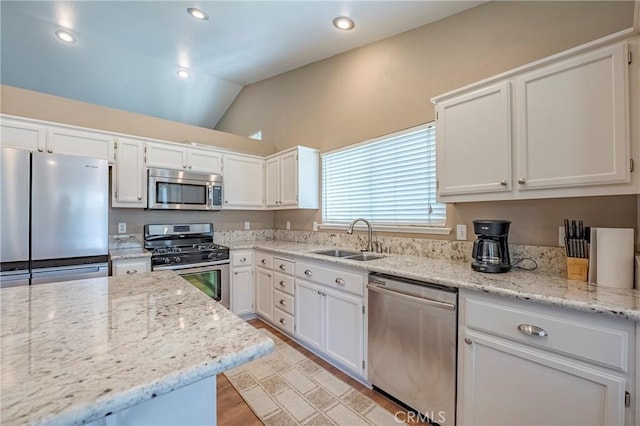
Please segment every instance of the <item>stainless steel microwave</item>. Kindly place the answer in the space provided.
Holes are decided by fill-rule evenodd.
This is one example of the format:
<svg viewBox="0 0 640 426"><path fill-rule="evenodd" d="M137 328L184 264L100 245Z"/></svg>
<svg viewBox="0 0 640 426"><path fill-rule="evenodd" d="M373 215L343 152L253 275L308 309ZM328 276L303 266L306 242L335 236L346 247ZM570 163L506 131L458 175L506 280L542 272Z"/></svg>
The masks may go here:
<svg viewBox="0 0 640 426"><path fill-rule="evenodd" d="M164 169L150 168L148 172L148 209L202 210L222 210L223 184L222 176L218 174L207 174Z"/></svg>

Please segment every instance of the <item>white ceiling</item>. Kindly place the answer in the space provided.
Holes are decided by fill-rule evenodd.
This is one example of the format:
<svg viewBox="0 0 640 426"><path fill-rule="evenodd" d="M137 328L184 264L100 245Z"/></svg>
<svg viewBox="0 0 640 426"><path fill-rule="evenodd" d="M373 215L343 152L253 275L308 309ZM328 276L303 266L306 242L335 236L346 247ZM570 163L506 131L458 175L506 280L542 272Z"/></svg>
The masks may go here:
<svg viewBox="0 0 640 426"><path fill-rule="evenodd" d="M0 83L213 129L243 86L438 20L484 2L475 1L219 1L13 1L1 0L1 42ZM332 19L340 15L350 16L356 23L355 29L349 32L339 31L332 26ZM78 38L74 44L64 44L55 38L54 31L67 28ZM187 7L196 7L209 14L210 20L197 21L186 12ZM181 67L188 69L191 75L186 81L178 79L175 72Z"/></svg>

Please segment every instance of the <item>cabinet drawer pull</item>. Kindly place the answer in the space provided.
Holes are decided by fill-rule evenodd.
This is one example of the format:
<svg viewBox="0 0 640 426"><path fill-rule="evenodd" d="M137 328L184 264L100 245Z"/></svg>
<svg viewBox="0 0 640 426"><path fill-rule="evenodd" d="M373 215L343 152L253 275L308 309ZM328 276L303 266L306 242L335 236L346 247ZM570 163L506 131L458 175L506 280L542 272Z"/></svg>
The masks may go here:
<svg viewBox="0 0 640 426"><path fill-rule="evenodd" d="M335 283L339 285L345 285L345 283L346 283L344 279L340 278L336 278Z"/></svg>
<svg viewBox="0 0 640 426"><path fill-rule="evenodd" d="M280 269L284 271L285 269L286 271L286 266L283 264L282 263L279 267Z"/></svg>
<svg viewBox="0 0 640 426"><path fill-rule="evenodd" d="M234 272L234 275L238 275L238 272Z"/></svg>
<svg viewBox="0 0 640 426"><path fill-rule="evenodd" d="M283 299L282 298L279 302L282 306L286 306L286 301Z"/></svg>
<svg viewBox="0 0 640 426"><path fill-rule="evenodd" d="M281 324L286 325L286 320L283 318L282 317L279 321Z"/></svg>
<svg viewBox="0 0 640 426"><path fill-rule="evenodd" d="M526 179L522 178L519 178L521 179L518 179L518 183L522 185L526 183Z"/></svg>
<svg viewBox="0 0 640 426"><path fill-rule="evenodd" d="M262 259L261 262L263 265L266 265L266 259Z"/></svg>
<svg viewBox="0 0 640 426"><path fill-rule="evenodd" d="M134 274L138 272L136 269L130 269L132 270L127 270L126 273L132 275L130 274Z"/></svg>
<svg viewBox="0 0 640 426"><path fill-rule="evenodd" d="M267 274L267 277L271 278L273 276L271 274Z"/></svg>
<svg viewBox="0 0 640 426"><path fill-rule="evenodd" d="M548 333L543 329L537 326L528 324L520 324L517 328L520 332L524 334L533 336L542 337L548 336Z"/></svg>
<svg viewBox="0 0 640 426"><path fill-rule="evenodd" d="M312 276L313 275L312 271L307 269L307 270L304 271L304 274L308 276Z"/></svg>
<svg viewBox="0 0 640 426"><path fill-rule="evenodd" d="M286 285L287 284L283 281L280 281L279 284L280 286L285 287Z"/></svg>
<svg viewBox="0 0 640 426"><path fill-rule="evenodd" d="M509 183L505 180L502 180L500 183L501 186L507 186L508 184Z"/></svg>
<svg viewBox="0 0 640 426"><path fill-rule="evenodd" d="M240 259L240 262L246 262L247 259L243 257L243 258Z"/></svg>

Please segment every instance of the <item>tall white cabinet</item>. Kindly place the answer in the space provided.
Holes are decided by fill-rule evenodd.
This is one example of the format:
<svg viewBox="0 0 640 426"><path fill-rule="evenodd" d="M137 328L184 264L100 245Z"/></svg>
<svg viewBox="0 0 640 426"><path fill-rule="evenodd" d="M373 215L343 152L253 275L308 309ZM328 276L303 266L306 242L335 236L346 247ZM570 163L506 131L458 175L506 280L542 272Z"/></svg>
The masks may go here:
<svg viewBox="0 0 640 426"><path fill-rule="evenodd" d="M629 53L634 52L635 58L640 57L640 39L636 38L595 48L582 47L520 68L489 80L434 98L437 116L436 130L438 189L438 196L441 202L481 201L640 193L640 179L633 172L633 162L640 158L640 126L629 118L640 114L640 67L636 58L633 62Z"/></svg>
<svg viewBox="0 0 640 426"><path fill-rule="evenodd" d="M131 207L144 208L147 204L146 171L144 155L145 146L143 141L123 138L117 138L115 145L115 163L112 172L112 207Z"/></svg>

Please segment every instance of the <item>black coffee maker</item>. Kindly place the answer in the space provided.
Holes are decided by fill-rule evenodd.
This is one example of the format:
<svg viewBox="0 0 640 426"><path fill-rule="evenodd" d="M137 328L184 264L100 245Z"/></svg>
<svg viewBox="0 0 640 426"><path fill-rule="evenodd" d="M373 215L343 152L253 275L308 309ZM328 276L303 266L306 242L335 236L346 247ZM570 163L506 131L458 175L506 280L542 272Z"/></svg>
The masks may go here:
<svg viewBox="0 0 640 426"><path fill-rule="evenodd" d="M508 235L509 227L511 222L506 220L473 220L474 231L478 238L474 242L472 255L473 259L471 266L476 271L491 273L502 273L511 270L511 261L508 246Z"/></svg>

